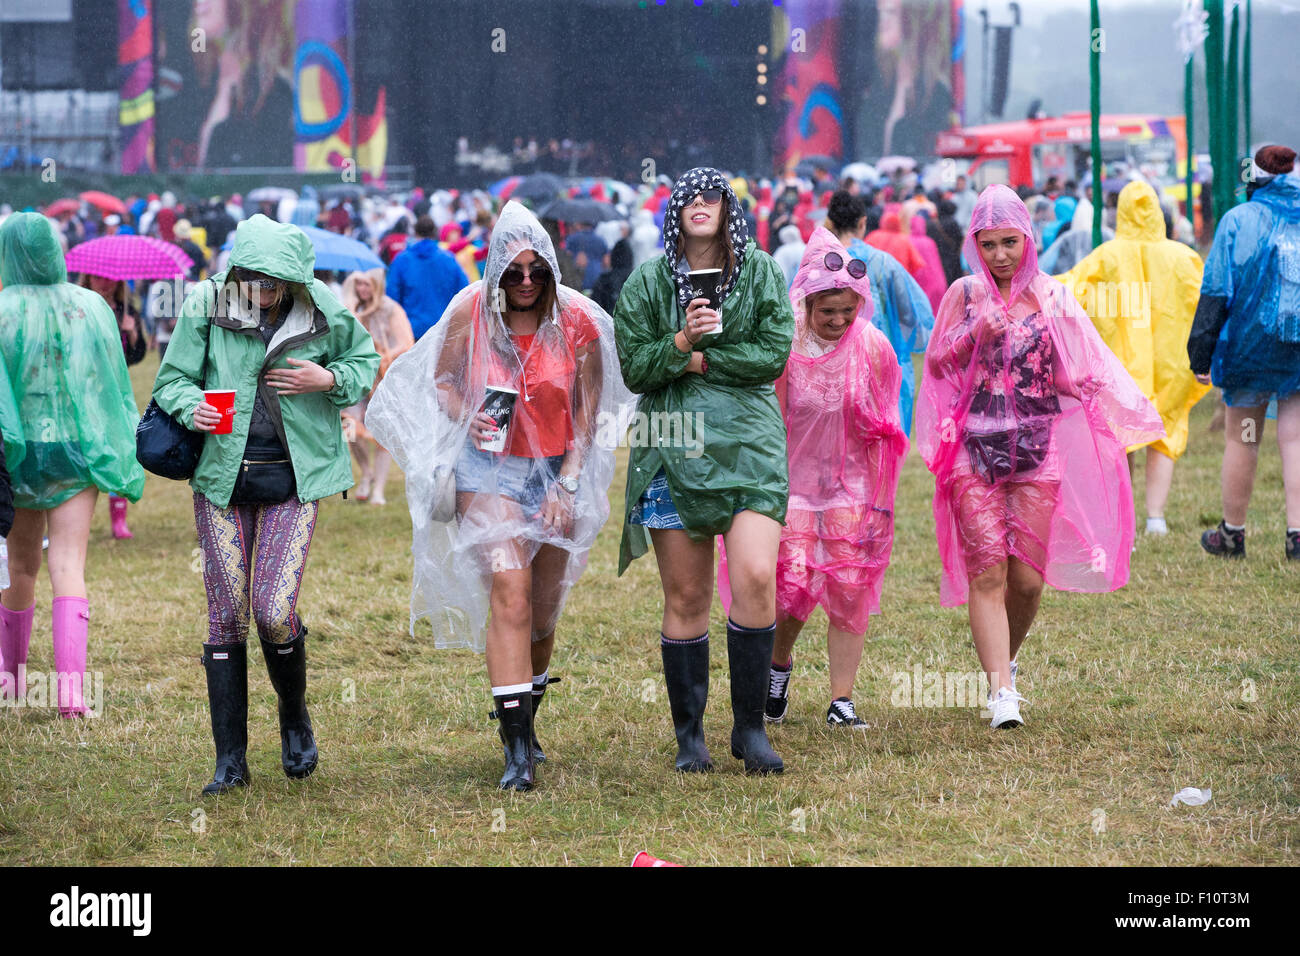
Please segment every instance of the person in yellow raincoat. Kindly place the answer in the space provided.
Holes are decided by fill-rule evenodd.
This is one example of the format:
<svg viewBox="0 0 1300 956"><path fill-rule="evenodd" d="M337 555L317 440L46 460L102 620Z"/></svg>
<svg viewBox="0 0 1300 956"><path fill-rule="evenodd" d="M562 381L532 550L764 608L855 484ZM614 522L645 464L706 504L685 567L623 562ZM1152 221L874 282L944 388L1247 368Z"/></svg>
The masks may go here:
<svg viewBox="0 0 1300 956"><path fill-rule="evenodd" d="M1167 238L1165 221L1155 190L1145 182L1134 181L1125 186L1119 195L1115 238L1097 247L1068 272L1058 276L1084 307L1107 346L1114 352L1161 415L1167 436L1146 446L1147 534L1167 534L1164 510L1172 482L1175 461L1187 450L1189 411L1210 387L1199 384L1189 367L1186 345L1198 300L1204 264L1197 253L1184 244ZM1129 449L1130 469L1135 463L1137 446Z"/></svg>

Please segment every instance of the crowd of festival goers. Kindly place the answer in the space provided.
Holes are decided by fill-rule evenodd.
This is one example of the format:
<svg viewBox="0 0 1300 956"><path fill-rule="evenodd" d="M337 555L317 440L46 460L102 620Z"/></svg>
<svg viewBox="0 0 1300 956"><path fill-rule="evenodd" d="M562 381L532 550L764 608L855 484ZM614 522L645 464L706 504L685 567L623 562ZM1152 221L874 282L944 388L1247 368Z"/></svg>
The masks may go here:
<svg viewBox="0 0 1300 956"><path fill-rule="evenodd" d="M1122 588L1140 535L1170 534L1165 507L1193 405L1217 385L1223 404L1222 520L1200 538L1206 553L1241 559L1263 419L1275 416L1286 490L1285 557L1300 560L1300 182L1293 149L1271 145L1255 154L1248 199L1223 215L1203 261L1192 222L1137 170L1111 170L1105 195L1061 178L1018 191L914 166L844 176L826 168L759 181L705 167L635 186L600 179L538 191L526 176L470 191L273 190L184 202L171 194L126 197L119 212L66 203L55 216L0 209L0 430L0 532L7 536L8 582L0 598L0 695L22 698L41 561L50 568L55 671L85 674L90 613L83 568L97 493L108 493L114 538L130 539L126 508L144 493L128 367L158 350L155 409L203 442L190 478L209 616L202 646L217 763L207 794L247 785L247 634L252 621L278 698L284 773L304 779L320 759L306 702L308 629L296 605L321 499L340 494L383 506L391 461L403 471L413 533L412 633L484 653L505 760L501 788L532 790L545 755L535 732L566 600L609 513L617 446L629 445L618 573L653 550L662 586L661 654L681 772L713 769L703 724L709 689L710 613L715 593L726 611L733 756L752 774L784 770L767 732L789 714L795 642L816 607L827 614L830 727L869 730L853 703L854 682L891 555L898 476L912 443L936 480L933 504L945 606L966 605L993 728L1022 725L1019 658L1045 585L1082 593ZM180 248L191 263L180 299L160 294L166 284L82 274L69 283L65 255L101 235L150 235ZM313 228L358 241L376 262L345 273L319 270ZM58 694L61 716L87 714L79 680ZM1131 483L1143 465L1145 522L1140 528ZM1102 202L1102 245L1093 246L1094 201ZM217 406L212 390L233 390L232 413Z"/></svg>

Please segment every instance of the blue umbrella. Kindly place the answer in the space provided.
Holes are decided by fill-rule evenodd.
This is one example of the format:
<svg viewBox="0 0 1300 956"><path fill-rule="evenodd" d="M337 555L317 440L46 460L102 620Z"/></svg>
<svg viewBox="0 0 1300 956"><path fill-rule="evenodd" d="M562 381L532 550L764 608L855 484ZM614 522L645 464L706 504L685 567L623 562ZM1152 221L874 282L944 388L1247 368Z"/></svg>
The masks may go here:
<svg viewBox="0 0 1300 956"><path fill-rule="evenodd" d="M310 226L298 226L310 239L316 255L315 269L325 271L361 271L384 267L383 263L374 252L362 242L325 230Z"/></svg>
<svg viewBox="0 0 1300 956"><path fill-rule="evenodd" d="M310 226L298 226L308 237L312 244L316 257L314 269L325 271L363 271L375 268L383 268L383 262L362 242L325 230ZM227 251L234 247L234 231L221 247L221 251Z"/></svg>

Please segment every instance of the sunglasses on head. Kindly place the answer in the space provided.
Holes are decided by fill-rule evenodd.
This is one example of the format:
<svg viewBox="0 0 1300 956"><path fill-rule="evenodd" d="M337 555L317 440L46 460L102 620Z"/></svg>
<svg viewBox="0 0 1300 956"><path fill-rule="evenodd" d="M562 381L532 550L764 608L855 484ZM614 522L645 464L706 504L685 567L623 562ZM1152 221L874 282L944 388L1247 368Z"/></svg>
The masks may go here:
<svg viewBox="0 0 1300 956"><path fill-rule="evenodd" d="M522 268L512 267L505 270L502 275L500 281L501 286L511 288L521 285L527 277L536 285L543 285L551 281L551 271L546 266L537 266L526 274Z"/></svg>
<svg viewBox="0 0 1300 956"><path fill-rule="evenodd" d="M687 206L693 205L695 201L702 198L705 204L710 206L719 204L722 200L724 194L722 189L715 188L711 188L703 191L691 199Z"/></svg>
<svg viewBox="0 0 1300 956"><path fill-rule="evenodd" d="M826 269L831 272L838 271L843 268L855 279L862 279L866 273L866 266L863 261L855 258L848 260L847 266L844 259L839 253L833 251L826 254L823 261Z"/></svg>

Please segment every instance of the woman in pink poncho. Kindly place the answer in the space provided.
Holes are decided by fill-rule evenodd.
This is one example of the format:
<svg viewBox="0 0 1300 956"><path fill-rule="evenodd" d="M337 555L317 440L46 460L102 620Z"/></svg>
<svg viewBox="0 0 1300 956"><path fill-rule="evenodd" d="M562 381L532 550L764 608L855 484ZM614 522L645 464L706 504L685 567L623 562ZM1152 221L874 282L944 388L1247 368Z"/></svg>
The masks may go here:
<svg viewBox="0 0 1300 956"><path fill-rule="evenodd" d="M899 418L900 367L888 339L870 322L873 308L866 268L824 227L813 231L790 291L796 326L790 358L775 387L786 424L789 466L789 503L778 556L777 577L778 618L765 716L769 722L781 722L787 712L792 649L807 618L819 604L830 618L827 637L832 701L825 717L829 725L863 730L869 726L855 712L851 694L871 614L879 612L882 579L889 563L894 531L893 509L899 471L909 445ZM728 596L725 572L718 578L725 605Z"/></svg>
<svg viewBox="0 0 1300 956"><path fill-rule="evenodd" d="M1013 663L1035 615L1044 581L1061 590L1107 593L1126 584L1135 526L1125 449L1163 436L1162 420L1066 289L1038 269L1028 210L1011 189L995 184L979 195L962 251L978 273L955 282L943 297L926 357L916 429L921 455L937 479L933 513L944 570L940 597L945 607L967 602L973 638L991 690L992 727L1013 727L1021 724Z"/></svg>

